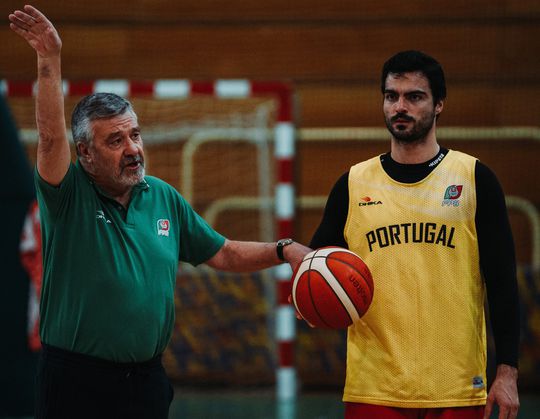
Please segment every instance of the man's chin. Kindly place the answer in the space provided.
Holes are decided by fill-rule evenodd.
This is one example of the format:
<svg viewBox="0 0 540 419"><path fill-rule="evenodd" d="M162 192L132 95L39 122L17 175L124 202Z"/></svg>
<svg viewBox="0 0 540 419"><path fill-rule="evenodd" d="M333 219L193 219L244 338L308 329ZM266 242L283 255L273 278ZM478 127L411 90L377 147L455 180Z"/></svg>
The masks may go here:
<svg viewBox="0 0 540 419"><path fill-rule="evenodd" d="M407 144L411 144L417 142L421 139L416 136L408 135L410 136L394 136L395 140L399 142L400 143Z"/></svg>
<svg viewBox="0 0 540 419"><path fill-rule="evenodd" d="M417 134L408 130L398 131L400 130L392 130L391 133L395 140L402 143L413 143L419 140L419 138Z"/></svg>
<svg viewBox="0 0 540 419"><path fill-rule="evenodd" d="M127 186L134 186L140 183L144 180L145 172L144 168L142 166L137 172L130 174L126 174L124 173L121 177L120 182Z"/></svg>

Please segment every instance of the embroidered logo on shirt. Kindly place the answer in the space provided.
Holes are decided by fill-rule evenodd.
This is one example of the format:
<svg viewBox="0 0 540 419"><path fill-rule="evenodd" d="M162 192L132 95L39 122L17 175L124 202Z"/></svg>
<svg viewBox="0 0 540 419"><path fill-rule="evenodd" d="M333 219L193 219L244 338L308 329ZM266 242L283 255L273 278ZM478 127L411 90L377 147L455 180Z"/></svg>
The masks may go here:
<svg viewBox="0 0 540 419"><path fill-rule="evenodd" d="M442 206L452 206L457 207L460 203L459 197L460 199L463 189L463 185L451 185L447 187L445 192L443 201L442 202Z"/></svg>
<svg viewBox="0 0 540 419"><path fill-rule="evenodd" d="M472 382L473 388L480 388L478 389L484 388L484 381L482 377L480 376L475 376L474 378L473 376Z"/></svg>
<svg viewBox="0 0 540 419"><path fill-rule="evenodd" d="M167 219L159 219L157 222L157 232L158 236L169 236L170 225L170 221Z"/></svg>
<svg viewBox="0 0 540 419"><path fill-rule="evenodd" d="M100 219L104 221L104 222L109 224L112 222L108 219L107 219L105 215L103 210L97 210L96 213L96 219Z"/></svg>

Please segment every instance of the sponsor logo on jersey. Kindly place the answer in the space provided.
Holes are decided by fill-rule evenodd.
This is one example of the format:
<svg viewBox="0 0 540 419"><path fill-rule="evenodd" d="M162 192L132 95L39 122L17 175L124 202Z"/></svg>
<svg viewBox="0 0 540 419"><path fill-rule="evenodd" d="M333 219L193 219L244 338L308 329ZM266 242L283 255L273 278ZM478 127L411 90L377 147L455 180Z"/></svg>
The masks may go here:
<svg viewBox="0 0 540 419"><path fill-rule="evenodd" d="M373 200L371 197L367 196L365 197L360 198L361 200L358 205L362 207L367 206L377 205L381 205L383 201Z"/></svg>
<svg viewBox="0 0 540 419"><path fill-rule="evenodd" d="M169 236L170 225L170 221L167 219L159 219L157 222L157 232L158 236Z"/></svg>
<svg viewBox="0 0 540 419"><path fill-rule="evenodd" d="M378 228L367 233L366 236L370 252L376 247L383 248L400 244L415 243L425 243L443 246L451 248L455 248L454 240L455 234L455 228L443 224L419 222L421 223L409 223L395 224Z"/></svg>
<svg viewBox="0 0 540 419"><path fill-rule="evenodd" d="M430 162L428 166L431 167L433 167L437 165L441 162L445 155L442 151L432 162Z"/></svg>
<svg viewBox="0 0 540 419"><path fill-rule="evenodd" d="M472 384L473 388L480 388L478 389L484 388L484 381L482 377L480 376L474 376L472 380Z"/></svg>
<svg viewBox="0 0 540 419"><path fill-rule="evenodd" d="M113 223L108 219L107 219L105 215L103 210L97 210L96 213L96 219L101 220L102 220L107 224Z"/></svg>
<svg viewBox="0 0 540 419"><path fill-rule="evenodd" d="M457 207L460 203L460 199L463 189L463 185L451 185L447 187L445 192L443 201L442 202L442 206L453 206Z"/></svg>

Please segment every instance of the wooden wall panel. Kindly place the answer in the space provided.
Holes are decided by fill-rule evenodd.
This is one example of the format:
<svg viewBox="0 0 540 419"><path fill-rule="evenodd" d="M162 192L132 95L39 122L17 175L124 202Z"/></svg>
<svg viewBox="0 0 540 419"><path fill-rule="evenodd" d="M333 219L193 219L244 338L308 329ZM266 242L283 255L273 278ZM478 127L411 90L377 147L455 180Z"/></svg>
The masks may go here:
<svg viewBox="0 0 540 419"><path fill-rule="evenodd" d="M163 0L159 1L137 0L94 0L90 2L67 2L60 0L35 0L31 3L41 9L51 18L58 22L65 21L96 24L106 22L141 22L145 23L198 21L203 22L230 21L240 22L259 21L295 21L300 22L312 20L326 21L333 20L356 20L361 21L378 20L399 20L404 21L428 19L494 19L539 16L540 12L537 2L514 0L439 0L435 2L431 0L419 0L412 2L405 2L398 0L387 0L383 2L355 0L328 1L324 0L267 0L263 1L241 0ZM2 16L23 5L20 0L3 0L0 10Z"/></svg>
<svg viewBox="0 0 540 419"><path fill-rule="evenodd" d="M138 26L83 27L68 25L58 27L64 40L63 55L63 67L66 78L162 78L166 77L213 78L291 79L297 81L328 81L332 80L377 82L381 64L396 51L413 47L434 55L443 65L451 79L498 83L506 81L531 82L536 80L540 70L540 25L515 23L501 25L491 24L480 24L473 26L442 24L395 25L381 24L320 26L316 25L232 25L164 27L154 25ZM0 67L6 78L25 78L34 76L34 55L27 45L5 26L0 32Z"/></svg>
<svg viewBox="0 0 540 419"><path fill-rule="evenodd" d="M458 83L450 80L447 84L448 94L444 109L439 122L439 126L510 126L514 125L535 126L540 122L540 108L532 106L527 98L540 96L540 83L532 83L528 85L515 85L505 84L498 86L470 83ZM346 126L383 126L382 108L382 98L378 84L330 83L326 84L312 83L303 83L296 86L299 106L299 125L308 127L313 126L341 127Z"/></svg>

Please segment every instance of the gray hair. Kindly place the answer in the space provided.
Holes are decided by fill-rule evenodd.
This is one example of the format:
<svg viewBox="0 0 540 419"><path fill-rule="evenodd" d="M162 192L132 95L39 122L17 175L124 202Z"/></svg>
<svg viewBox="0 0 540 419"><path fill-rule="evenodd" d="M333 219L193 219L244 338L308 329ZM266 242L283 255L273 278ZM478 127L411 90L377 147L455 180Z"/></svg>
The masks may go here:
<svg viewBox="0 0 540 419"><path fill-rule="evenodd" d="M76 106L72 114L71 123L71 129L74 143L82 142L88 144L93 140L93 131L91 126L91 122L98 119L107 119L130 112L136 115L130 102L122 97L112 93L94 93L83 98ZM77 154L79 154L78 148L76 147Z"/></svg>

